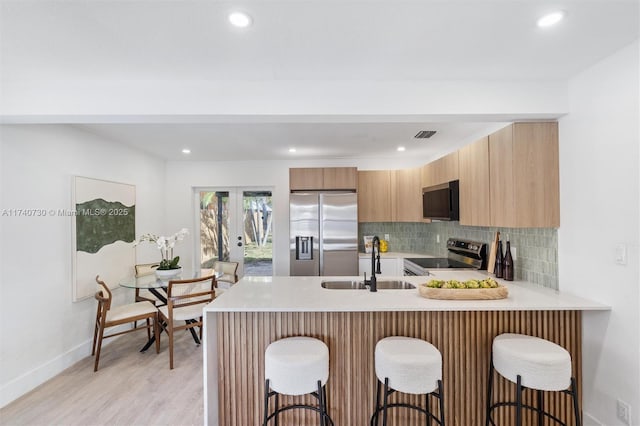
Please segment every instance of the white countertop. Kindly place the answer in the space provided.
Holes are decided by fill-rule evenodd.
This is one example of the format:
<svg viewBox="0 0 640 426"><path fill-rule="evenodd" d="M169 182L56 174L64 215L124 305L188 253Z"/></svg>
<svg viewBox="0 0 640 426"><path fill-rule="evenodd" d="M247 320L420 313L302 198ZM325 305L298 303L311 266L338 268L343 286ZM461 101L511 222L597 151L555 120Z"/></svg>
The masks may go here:
<svg viewBox="0 0 640 426"><path fill-rule="evenodd" d="M245 277L204 308L205 312L363 312L386 311L488 311L541 310L610 310L609 306L572 295L541 287L525 282L508 282L498 279L499 283L508 287L509 293L508 298L499 300L441 300L427 299L419 295L418 289L402 290L379 290L374 293L367 290L331 290L320 287L322 281L355 279L360 281L362 277L284 277ZM429 276L386 277L382 276L377 279L401 279L417 285L433 278L465 280L486 278L488 274L484 271L436 271Z"/></svg>
<svg viewBox="0 0 640 426"><path fill-rule="evenodd" d="M403 252L397 252L387 251L389 252L380 253L381 258L430 258L435 256L424 254L411 253ZM371 259L371 253L367 253L359 252L359 258L366 258Z"/></svg>

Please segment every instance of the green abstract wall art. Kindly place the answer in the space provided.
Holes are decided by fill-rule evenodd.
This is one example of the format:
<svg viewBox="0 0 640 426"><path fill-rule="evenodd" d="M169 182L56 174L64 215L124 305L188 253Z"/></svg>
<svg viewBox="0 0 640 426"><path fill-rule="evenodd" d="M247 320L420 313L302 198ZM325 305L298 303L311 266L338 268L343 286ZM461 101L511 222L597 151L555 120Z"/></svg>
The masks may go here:
<svg viewBox="0 0 640 426"><path fill-rule="evenodd" d="M133 244L135 240L135 185L75 176L73 184L73 209L72 222L74 302L93 296L96 290L95 278L97 274L111 287L117 287L119 280L132 273L135 262L135 250Z"/></svg>

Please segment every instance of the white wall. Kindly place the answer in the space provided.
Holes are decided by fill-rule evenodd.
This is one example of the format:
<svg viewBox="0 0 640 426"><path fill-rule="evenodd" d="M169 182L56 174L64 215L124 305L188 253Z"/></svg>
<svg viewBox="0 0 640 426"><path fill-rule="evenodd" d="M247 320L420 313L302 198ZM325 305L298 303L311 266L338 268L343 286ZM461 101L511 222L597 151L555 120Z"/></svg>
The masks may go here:
<svg viewBox="0 0 640 426"><path fill-rule="evenodd" d="M3 214L0 218L1 235L0 242L0 392L0 407L4 405L90 354L96 305L94 298L72 303L71 246L71 218L54 216L38 217L9 217ZM6 209L71 209L72 176L76 175L136 184L136 231L161 232L164 221L164 162L67 126L59 125L0 126L0 210L6 213ZM113 292L117 302L134 300L132 290L118 289ZM150 253L144 247L138 255L138 261L155 260L156 253Z"/></svg>
<svg viewBox="0 0 640 426"><path fill-rule="evenodd" d="M610 426L623 424L616 417L616 399L631 403L632 424L640 425L640 350L639 253L638 246L640 229L639 124L639 46L636 42L571 79L569 85L570 113L560 121L560 164L561 226L558 233L558 254L560 290L574 293L611 305L612 311L603 313L585 313L583 317L583 370L584 408L588 421ZM628 263L624 266L615 264L614 251L617 244L624 244L628 251Z"/></svg>

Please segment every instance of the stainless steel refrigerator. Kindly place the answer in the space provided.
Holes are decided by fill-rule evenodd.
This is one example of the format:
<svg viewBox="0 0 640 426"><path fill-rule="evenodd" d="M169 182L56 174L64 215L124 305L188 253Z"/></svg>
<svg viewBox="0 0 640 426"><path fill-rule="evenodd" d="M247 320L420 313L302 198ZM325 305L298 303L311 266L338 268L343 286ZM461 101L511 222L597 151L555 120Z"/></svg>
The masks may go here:
<svg viewBox="0 0 640 426"><path fill-rule="evenodd" d="M357 240L358 236L357 219L357 195L353 192L298 192L290 194L290 276L358 276L358 265Z"/></svg>

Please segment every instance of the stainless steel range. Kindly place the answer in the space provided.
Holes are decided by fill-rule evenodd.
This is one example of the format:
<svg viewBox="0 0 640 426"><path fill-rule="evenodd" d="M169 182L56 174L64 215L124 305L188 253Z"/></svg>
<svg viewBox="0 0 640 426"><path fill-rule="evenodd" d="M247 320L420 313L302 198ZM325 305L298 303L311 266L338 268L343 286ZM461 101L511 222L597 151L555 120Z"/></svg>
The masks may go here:
<svg viewBox="0 0 640 426"><path fill-rule="evenodd" d="M429 275L429 270L438 269L487 269L486 248L486 243L452 238L447 240L447 258L404 258L404 276L413 275L418 276Z"/></svg>

